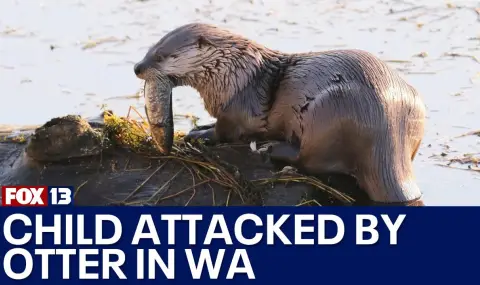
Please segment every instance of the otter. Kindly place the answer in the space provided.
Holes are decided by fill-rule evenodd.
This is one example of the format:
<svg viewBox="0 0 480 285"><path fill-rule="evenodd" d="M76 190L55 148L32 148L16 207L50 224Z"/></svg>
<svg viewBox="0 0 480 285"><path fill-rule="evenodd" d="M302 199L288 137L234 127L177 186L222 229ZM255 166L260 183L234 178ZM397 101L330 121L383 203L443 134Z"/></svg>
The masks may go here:
<svg viewBox="0 0 480 285"><path fill-rule="evenodd" d="M389 205L423 205L421 191L416 183L412 164L424 136L426 110L420 94L386 63L367 51L351 49L298 53L288 53L272 49L245 37L217 26L203 23L190 23L172 30L151 47L142 60L135 64L134 71L137 77L147 81L154 80L161 75L169 78L174 86L190 86L198 91L209 114L216 119L216 123L191 130L185 139L192 140L201 138L213 144L263 140L272 141L269 153L270 159L286 163L310 174L335 172L348 174L356 178L360 187L365 190L374 204Z"/></svg>

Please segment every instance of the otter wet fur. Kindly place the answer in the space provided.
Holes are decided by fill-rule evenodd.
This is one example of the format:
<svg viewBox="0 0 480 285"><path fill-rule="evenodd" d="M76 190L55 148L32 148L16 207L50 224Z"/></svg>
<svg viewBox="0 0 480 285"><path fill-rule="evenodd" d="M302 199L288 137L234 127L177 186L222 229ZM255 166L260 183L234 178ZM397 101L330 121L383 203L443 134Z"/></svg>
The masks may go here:
<svg viewBox="0 0 480 285"><path fill-rule="evenodd" d="M421 199L422 194L415 181L412 163L424 135L425 106L418 92L381 60L368 52L360 50L337 50L301 53L286 53L268 48L245 37L209 24L191 23L172 30L150 49L142 60L134 66L137 77L147 80L154 80L156 74L166 74L175 86L191 86L199 92L210 115L217 119L216 123L193 130L186 136L187 140L202 138L213 143L245 142L263 140L277 141L271 147L270 159L287 163L310 174L338 172L353 175L375 204L388 205L424 205Z"/></svg>

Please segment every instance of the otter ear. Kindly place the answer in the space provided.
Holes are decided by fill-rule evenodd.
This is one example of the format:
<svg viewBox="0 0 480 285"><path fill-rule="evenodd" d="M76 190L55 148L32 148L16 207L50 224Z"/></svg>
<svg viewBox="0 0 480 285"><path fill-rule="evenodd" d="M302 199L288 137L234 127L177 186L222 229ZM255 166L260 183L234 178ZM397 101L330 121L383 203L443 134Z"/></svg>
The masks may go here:
<svg viewBox="0 0 480 285"><path fill-rule="evenodd" d="M210 40L202 36L201 35L198 39L197 44L198 44L198 48L200 48L200 49L205 46L209 46L207 45L214 46L215 48L215 44Z"/></svg>

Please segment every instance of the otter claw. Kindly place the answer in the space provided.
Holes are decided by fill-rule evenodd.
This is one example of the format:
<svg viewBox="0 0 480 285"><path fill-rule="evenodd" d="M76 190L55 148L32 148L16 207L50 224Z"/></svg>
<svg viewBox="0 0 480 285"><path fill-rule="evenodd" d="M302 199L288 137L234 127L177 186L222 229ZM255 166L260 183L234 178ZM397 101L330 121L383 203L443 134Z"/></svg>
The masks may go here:
<svg viewBox="0 0 480 285"><path fill-rule="evenodd" d="M253 142L252 141L251 146L252 151L261 154L270 154L272 151L274 146L278 144L278 142L271 142L263 144L260 148L257 149L256 147L256 143L255 142L255 147L252 146Z"/></svg>
<svg viewBox="0 0 480 285"><path fill-rule="evenodd" d="M252 141L250 144L250 148L252 152L260 154L270 153L273 145L275 143L267 143L262 145L260 149L259 147L257 150L257 145L255 141Z"/></svg>
<svg viewBox="0 0 480 285"><path fill-rule="evenodd" d="M193 143L193 142L201 140L202 141L206 144L211 145L215 144L214 135L214 130L212 127L211 129L203 130L193 130L188 133L184 138L185 143L186 142Z"/></svg>
<svg viewBox="0 0 480 285"><path fill-rule="evenodd" d="M286 142L271 142L263 145L260 149L256 150L257 153L263 154L267 154L272 162L274 161L286 163L290 164L294 164L297 162L299 154L299 149Z"/></svg>
<svg viewBox="0 0 480 285"><path fill-rule="evenodd" d="M281 175L286 175L284 174L290 175L294 175L298 173L298 171L295 167L289 166L285 166L283 169L277 172L274 172L274 175L278 176Z"/></svg>

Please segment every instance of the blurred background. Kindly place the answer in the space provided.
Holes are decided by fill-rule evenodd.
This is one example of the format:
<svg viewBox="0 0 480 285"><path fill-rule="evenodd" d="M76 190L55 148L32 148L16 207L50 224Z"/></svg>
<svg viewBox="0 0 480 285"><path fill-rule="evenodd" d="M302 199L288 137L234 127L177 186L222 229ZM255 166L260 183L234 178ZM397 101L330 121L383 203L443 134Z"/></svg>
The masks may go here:
<svg viewBox="0 0 480 285"><path fill-rule="evenodd" d="M143 99L140 95L141 81L133 74L133 64L141 59L149 47L170 30L184 24L197 21L215 24L242 34L271 48L289 52L301 52L353 48L364 49L376 55L398 70L423 96L429 112L425 138L415 162L416 176L428 205L480 205L480 171L475 161L480 155L480 134L474 134L480 127L480 1L408 0L352 0L348 1L268 0L79 0L0 0L0 124L24 125L29 124L42 124L53 117L69 114L96 116L105 107L125 116L130 105L143 112ZM191 126L185 115L192 114L200 118L199 124L212 122L205 110L197 92L189 87L179 87L174 90L174 112L177 116L175 129L188 131ZM455 137L469 132L473 133L459 138Z"/></svg>

